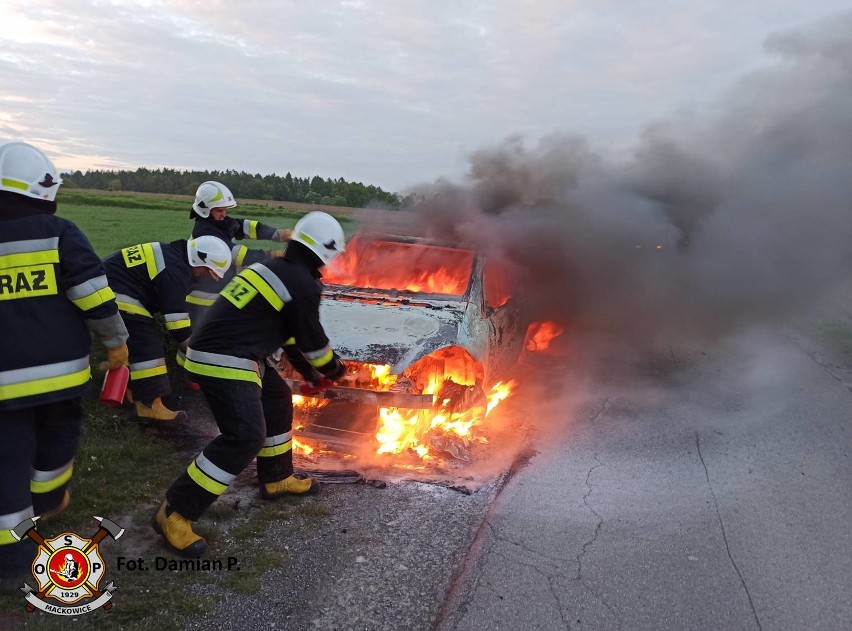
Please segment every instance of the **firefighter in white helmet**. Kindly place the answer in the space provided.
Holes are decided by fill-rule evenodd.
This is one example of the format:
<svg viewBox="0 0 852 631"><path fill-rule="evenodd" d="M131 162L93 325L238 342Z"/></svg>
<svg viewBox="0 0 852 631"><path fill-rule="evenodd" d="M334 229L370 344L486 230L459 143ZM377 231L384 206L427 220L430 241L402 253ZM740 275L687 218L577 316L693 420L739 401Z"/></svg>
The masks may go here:
<svg viewBox="0 0 852 631"><path fill-rule="evenodd" d="M107 276L116 294L119 310L129 332L130 392L138 417L162 421L170 421L185 417L185 412L170 409L163 400L170 392L163 341L160 329L153 315L162 314L166 328L179 348L185 348L191 332L191 320L186 308L186 298L192 278L206 276L221 279L232 264L231 248L221 239L209 235L196 238L167 242L152 242L130 246L108 256L104 261Z"/></svg>
<svg viewBox="0 0 852 631"><path fill-rule="evenodd" d="M296 368L311 380L320 375L334 381L344 379L347 370L332 349L318 317L322 289L320 269L344 250L344 233L338 222L327 213L311 212L297 222L284 257L252 265L238 273L223 290L190 341L184 367L201 388L222 434L209 443L165 493L165 498L155 516L153 525L173 551L186 556L199 556L206 549L206 542L192 530L192 525L256 457L261 499L274 499L284 496L317 493L319 482L294 475L292 456L292 399L290 389L275 369L267 365L268 358L284 345Z"/></svg>
<svg viewBox="0 0 852 631"><path fill-rule="evenodd" d="M279 256L283 256L283 250L275 250L251 249L236 242L243 240L265 240L282 243L288 241L290 229L278 229L255 220L232 217L227 212L238 204L228 187L217 181L206 181L198 187L189 217L195 220L192 232L192 238L206 235L219 237L231 246L233 266L222 282L218 283L205 278L199 279L193 283L190 293L187 298L188 310L193 320L199 321L224 285L236 272L238 268Z"/></svg>
<svg viewBox="0 0 852 631"><path fill-rule="evenodd" d="M0 590L20 588L19 578L27 575L36 552L31 542L18 542L9 530L34 514L47 518L64 510L70 502L69 483L72 477L83 415L82 396L90 384L90 347L93 334L107 349L107 367L115 368L127 362L127 331L117 309L114 294L107 281L102 263L82 231L71 221L56 216L56 195L62 179L49 158L38 148L20 141L0 145L0 327L3 337L0 353L0 542Z"/></svg>

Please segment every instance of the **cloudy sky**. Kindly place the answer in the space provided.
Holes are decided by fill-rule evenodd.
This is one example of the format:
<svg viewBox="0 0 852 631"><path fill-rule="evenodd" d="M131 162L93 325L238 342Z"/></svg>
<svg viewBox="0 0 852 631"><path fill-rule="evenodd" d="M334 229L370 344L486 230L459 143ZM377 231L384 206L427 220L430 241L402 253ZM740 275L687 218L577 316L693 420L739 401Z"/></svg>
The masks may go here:
<svg viewBox="0 0 852 631"><path fill-rule="evenodd" d="M25 139L47 150L61 169L160 167L245 170L250 172L341 177L398 192L422 183L463 178L470 167L470 154L516 135L533 141L554 133L580 134L601 151L628 152L648 124L679 111L709 111L739 79L778 61L765 44L770 35L799 29L849 8L848 0L466 0L359 0L300 2L285 0L200 1L186 0L0 0L0 141Z"/></svg>

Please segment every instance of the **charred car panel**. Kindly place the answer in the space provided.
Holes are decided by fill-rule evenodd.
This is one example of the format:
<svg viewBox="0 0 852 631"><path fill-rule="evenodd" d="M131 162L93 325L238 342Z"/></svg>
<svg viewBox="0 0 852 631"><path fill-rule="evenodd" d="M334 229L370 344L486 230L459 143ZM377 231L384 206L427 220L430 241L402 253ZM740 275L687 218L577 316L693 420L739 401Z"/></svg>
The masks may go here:
<svg viewBox="0 0 852 631"><path fill-rule="evenodd" d="M439 403L454 408L484 404L484 389L507 378L523 347L527 327L517 297L487 295L485 261L475 250L425 239L379 234L357 235L347 246L347 253L340 256L346 269L340 274L329 268L319 317L334 349L353 371L363 370L363 366L387 366L394 379L380 383L365 379L313 392L310 396L329 401L329 405L346 402L381 408L423 409ZM374 274L358 266L358 257L366 251L376 255L373 260ZM286 376L297 393L302 384L292 372ZM341 280L356 281L357 285L341 284ZM406 277L416 279L404 287Z"/></svg>

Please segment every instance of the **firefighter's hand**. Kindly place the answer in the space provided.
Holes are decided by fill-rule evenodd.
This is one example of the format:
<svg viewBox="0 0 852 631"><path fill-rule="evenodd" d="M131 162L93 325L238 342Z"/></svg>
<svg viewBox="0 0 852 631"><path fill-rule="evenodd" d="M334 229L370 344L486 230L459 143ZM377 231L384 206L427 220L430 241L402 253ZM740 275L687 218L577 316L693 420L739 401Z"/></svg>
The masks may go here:
<svg viewBox="0 0 852 631"><path fill-rule="evenodd" d="M333 383L327 379L322 377L316 382L304 383L299 387L299 392L302 396L315 397L322 395L325 389L333 385Z"/></svg>
<svg viewBox="0 0 852 631"><path fill-rule="evenodd" d="M126 344L121 345L121 346L113 348L107 348L107 359L99 364L99 369L102 371L106 371L114 369L126 364L128 359L128 348Z"/></svg>
<svg viewBox="0 0 852 631"><path fill-rule="evenodd" d="M328 383L328 380L324 378L322 374L315 370L311 372L307 373L302 373L303 379L311 385L315 387L318 387L324 382Z"/></svg>
<svg viewBox="0 0 852 631"><path fill-rule="evenodd" d="M335 365L331 368L332 369L324 374L330 381L338 382L344 379L347 375L347 368L345 364L341 361L335 357L334 361Z"/></svg>
<svg viewBox="0 0 852 631"><path fill-rule="evenodd" d="M269 256L272 258L282 258L286 255L284 250L273 250L269 252Z"/></svg>
<svg viewBox="0 0 852 631"><path fill-rule="evenodd" d="M272 237L272 241L281 242L285 242L290 240L292 235L292 229L278 229Z"/></svg>

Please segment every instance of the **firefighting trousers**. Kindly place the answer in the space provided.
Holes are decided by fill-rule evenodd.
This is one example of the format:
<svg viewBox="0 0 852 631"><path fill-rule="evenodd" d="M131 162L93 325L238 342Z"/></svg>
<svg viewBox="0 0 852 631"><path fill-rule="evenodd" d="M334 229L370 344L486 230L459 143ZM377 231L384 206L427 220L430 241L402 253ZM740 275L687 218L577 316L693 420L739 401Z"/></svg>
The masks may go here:
<svg viewBox="0 0 852 631"><path fill-rule="evenodd" d="M250 463L256 457L259 484L276 482L292 475L292 424L293 412L291 390L274 369L267 368L264 373L261 388L254 383L192 374L193 378L200 386L219 428L221 434L208 444L165 493L169 505L180 514L191 521L196 521Z"/></svg>
<svg viewBox="0 0 852 631"><path fill-rule="evenodd" d="M0 411L0 425L3 431L3 439L0 443L0 574L9 570L8 566L16 564L19 550L30 547L18 544L9 531L25 519L42 514L57 507L61 503L73 471L73 464L78 445L83 414L80 397L17 410Z"/></svg>
<svg viewBox="0 0 852 631"><path fill-rule="evenodd" d="M162 330L154 318L120 311L129 334L128 342L130 379L128 387L132 392L134 400L139 401L149 406L155 398L168 395L171 391L166 364Z"/></svg>

